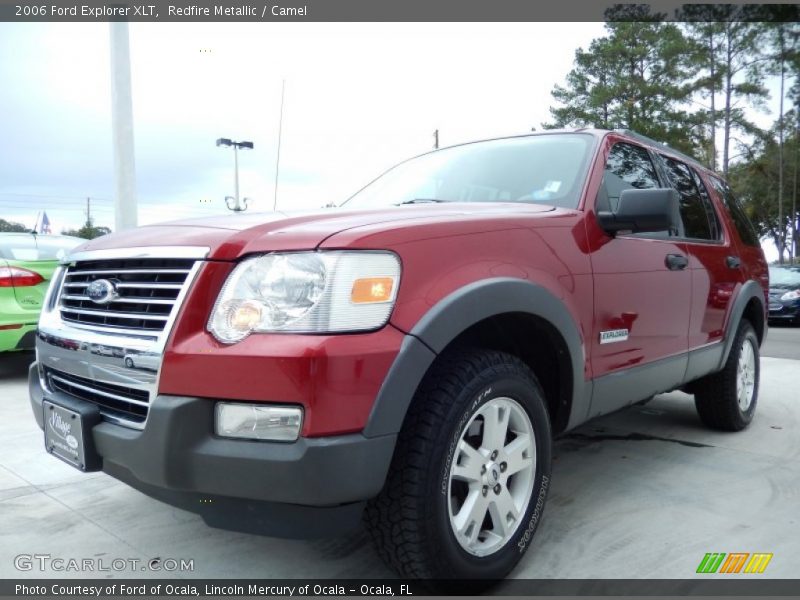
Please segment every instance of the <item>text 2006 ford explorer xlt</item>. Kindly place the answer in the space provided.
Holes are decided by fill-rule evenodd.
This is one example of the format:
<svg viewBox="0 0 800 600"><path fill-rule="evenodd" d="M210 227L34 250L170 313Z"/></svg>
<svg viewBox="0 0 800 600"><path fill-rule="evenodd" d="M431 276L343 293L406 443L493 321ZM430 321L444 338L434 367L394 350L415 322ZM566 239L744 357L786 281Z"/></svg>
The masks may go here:
<svg viewBox="0 0 800 600"><path fill-rule="evenodd" d="M253 214L185 221L122 232L83 244L54 275L38 329L37 360L30 372L31 401L49 452L85 471L100 469L153 497L201 514L210 525L283 536L331 535L366 521L382 557L401 574L412 577L504 577L525 552L541 519L550 482L552 437L592 418L677 388L694 394L700 420L717 430L741 430L754 418L759 384L759 346L764 337L768 271L756 236L725 182L712 172L659 144L627 132L581 130L492 140L439 150L404 162L366 186L340 208L308 214Z"/></svg>

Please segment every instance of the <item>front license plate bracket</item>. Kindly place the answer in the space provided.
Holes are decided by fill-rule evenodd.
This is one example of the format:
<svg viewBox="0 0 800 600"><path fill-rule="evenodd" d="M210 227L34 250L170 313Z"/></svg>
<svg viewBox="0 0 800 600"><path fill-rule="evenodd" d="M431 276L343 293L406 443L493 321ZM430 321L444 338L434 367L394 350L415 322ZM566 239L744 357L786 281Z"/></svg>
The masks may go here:
<svg viewBox="0 0 800 600"><path fill-rule="evenodd" d="M70 465L84 472L99 471L102 467L102 460L95 448L92 430L101 420L99 409L90 403L68 399L52 400L46 397L42 404L44 416L44 436L45 448L49 453Z"/></svg>

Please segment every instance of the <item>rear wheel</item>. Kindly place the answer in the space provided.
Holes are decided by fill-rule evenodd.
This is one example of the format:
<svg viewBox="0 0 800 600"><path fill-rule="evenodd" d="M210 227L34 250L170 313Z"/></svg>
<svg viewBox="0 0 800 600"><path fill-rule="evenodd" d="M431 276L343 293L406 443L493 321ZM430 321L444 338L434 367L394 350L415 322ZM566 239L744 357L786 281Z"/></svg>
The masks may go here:
<svg viewBox="0 0 800 600"><path fill-rule="evenodd" d="M504 577L522 557L539 523L549 484L551 456L551 431L542 391L531 369L514 356L489 350L464 350L442 358L426 378L408 412L384 490L367 508L367 520L380 556L402 576L437 579Z"/></svg>
<svg viewBox="0 0 800 600"><path fill-rule="evenodd" d="M741 320L730 353L723 369L717 373L707 376L693 383L692 388L695 393L695 402L698 413L702 421L711 428L728 431L738 431L744 429L752 421L757 404L760 372L760 360L758 339L752 325L746 320Z"/></svg>

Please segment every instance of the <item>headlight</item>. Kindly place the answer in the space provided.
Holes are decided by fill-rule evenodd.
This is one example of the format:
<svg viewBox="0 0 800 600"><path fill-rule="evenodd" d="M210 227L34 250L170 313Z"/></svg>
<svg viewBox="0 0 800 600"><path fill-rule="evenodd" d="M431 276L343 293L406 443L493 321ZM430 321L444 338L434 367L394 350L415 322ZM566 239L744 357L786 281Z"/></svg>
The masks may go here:
<svg viewBox="0 0 800 600"><path fill-rule="evenodd" d="M319 333L372 330L385 325L393 307L399 283L400 263L396 255L389 252L365 251L334 251L330 252L304 252L267 254L242 261L229 276L216 302L208 323L208 330L222 343L233 343L241 340L253 332L278 332Z"/></svg>
<svg viewBox="0 0 800 600"><path fill-rule="evenodd" d="M784 301L788 301L793 300L800 299L800 290L794 290L786 293L781 296L781 300Z"/></svg>

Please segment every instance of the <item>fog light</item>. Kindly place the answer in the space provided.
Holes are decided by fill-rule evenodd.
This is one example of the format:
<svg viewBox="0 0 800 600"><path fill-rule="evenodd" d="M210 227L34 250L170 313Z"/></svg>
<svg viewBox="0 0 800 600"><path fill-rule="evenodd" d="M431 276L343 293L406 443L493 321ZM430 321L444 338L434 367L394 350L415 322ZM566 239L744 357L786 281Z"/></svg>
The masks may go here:
<svg viewBox="0 0 800 600"><path fill-rule="evenodd" d="M216 434L223 437L278 441L294 441L298 438L302 423L302 409L297 407L263 405L251 403L225 403L221 402L216 404L215 427Z"/></svg>

